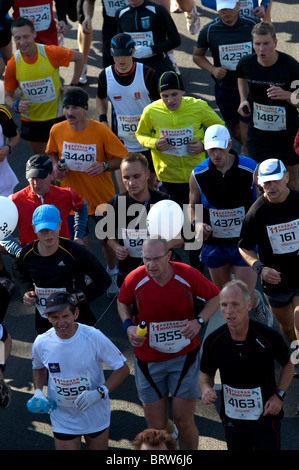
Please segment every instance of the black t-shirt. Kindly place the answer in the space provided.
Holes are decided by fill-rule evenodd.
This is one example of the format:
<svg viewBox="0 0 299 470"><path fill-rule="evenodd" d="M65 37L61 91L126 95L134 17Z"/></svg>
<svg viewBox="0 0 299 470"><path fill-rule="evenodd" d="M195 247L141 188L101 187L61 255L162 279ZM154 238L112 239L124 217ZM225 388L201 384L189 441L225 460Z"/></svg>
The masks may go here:
<svg viewBox="0 0 299 470"><path fill-rule="evenodd" d="M68 292L73 293L79 290L83 291L88 301L93 300L102 295L109 286L111 282L110 277L97 258L87 249L74 241L65 238L59 237L59 246L55 253L49 256L41 256L38 251L38 240L26 245L22 250L18 259L17 264L20 275L21 286L24 291L34 290L34 286L46 288L65 288ZM90 282L86 284L86 275L90 278Z"/></svg>
<svg viewBox="0 0 299 470"><path fill-rule="evenodd" d="M289 362L289 351L287 346L280 333L275 330L255 321L250 320L248 333L245 341L236 341L232 340L230 333L226 324L223 325L208 336L204 342L200 368L203 373L214 375L219 368L221 383L237 389L253 389L261 386L263 400L263 404L274 394L277 388L275 377L275 360L283 367ZM223 393L222 398L221 416L225 415L224 414ZM275 415L275 417L280 418L281 414Z"/></svg>
<svg viewBox="0 0 299 470"><path fill-rule="evenodd" d="M117 10L115 17L117 24L118 32L134 33L138 32L145 33L148 35L152 35L153 43L152 50L154 54L160 55L178 47L181 42L180 36L172 18L164 6L149 0L144 0L144 2L139 6L135 8L128 6ZM137 60L143 62L147 59ZM140 45L136 39L136 45Z"/></svg>
<svg viewBox="0 0 299 470"><path fill-rule="evenodd" d="M270 99L267 95L267 89L272 85L280 87L284 90L294 92L294 81L299 79L299 62L289 55L278 51L278 57L276 62L272 66L266 67L259 64L257 59L257 55L255 54L242 58L238 64L237 69L237 77L246 79L249 87L249 95L248 100L253 110L253 102L264 105L271 106L284 107L286 111L286 127L294 136L299 126L299 120L297 108L286 101ZM269 139L276 138L273 132L269 135L269 131L265 131ZM250 120L250 127L253 127L253 116L251 113Z"/></svg>
<svg viewBox="0 0 299 470"><path fill-rule="evenodd" d="M203 50L207 50L210 49L215 66L219 67L222 65L232 64L243 56L252 53L252 42L251 31L253 27L259 20L251 17L247 18L240 15L238 21L232 26L224 24L219 16L213 21L204 26L200 32L196 43L196 47ZM222 80L216 80L224 87L237 89L237 79L236 70L229 70L226 75ZM244 44L244 48L239 50L235 50L231 48L226 48L225 46L237 45ZM221 62L220 57L227 62Z"/></svg>
<svg viewBox="0 0 299 470"><path fill-rule="evenodd" d="M1 105L0 106L0 125L3 129L0 129L0 136L2 132L4 136L9 137L13 137L17 135L17 126L12 117L10 113L5 106Z"/></svg>
<svg viewBox="0 0 299 470"><path fill-rule="evenodd" d="M216 226L222 227L227 232L234 233L236 229L241 229L240 212L244 210L245 214L256 199L255 190L253 181L256 164L253 160L243 156L239 156L235 151L231 150L230 153L234 155L235 159L231 168L226 171L224 176L208 158L195 168L193 172L201 193L201 199L200 201L203 205L203 212L204 222L211 225L210 210L215 209L214 213ZM216 245L225 244L236 245L238 242L238 237L213 237L213 231L210 237L203 243ZM220 219L217 215L217 209L238 209L236 212L239 217L232 217Z"/></svg>
<svg viewBox="0 0 299 470"><path fill-rule="evenodd" d="M274 268L281 273L281 282L277 285L272 285L263 281L263 287L265 292L274 293L283 292L287 293L299 287L299 261L298 248L287 253L280 253L282 243L284 247L292 246L292 242L298 240L298 232L296 232L296 227L299 223L299 192L291 190L285 201L281 203L271 203L262 195L251 207L247 213L243 224L239 243L239 247L244 249L251 250L257 245L260 260L268 267ZM270 240L269 235L272 239L274 244L276 253L274 253ZM292 221L292 225L288 224Z"/></svg>
<svg viewBox="0 0 299 470"><path fill-rule="evenodd" d="M143 204L135 200L126 192L116 195L107 203L112 206L114 210L113 212L107 210L106 219L107 223L112 223L115 230L115 238L123 247L124 243L124 238L123 229L140 230L147 231L147 226L146 221L148 212L152 205L162 200L169 199L169 195L162 192L149 189L150 199L144 202ZM135 257L128 255L125 260L119 260L119 271L123 277L141 264L142 264L142 257ZM141 248L143 241L138 239L135 240L128 235L132 249L138 244L140 245L136 249ZM134 205L136 205L136 210L130 210L128 209ZM104 217L102 221L104 227L106 222ZM124 222L120 227L119 222ZM108 218L111 213L111 218Z"/></svg>

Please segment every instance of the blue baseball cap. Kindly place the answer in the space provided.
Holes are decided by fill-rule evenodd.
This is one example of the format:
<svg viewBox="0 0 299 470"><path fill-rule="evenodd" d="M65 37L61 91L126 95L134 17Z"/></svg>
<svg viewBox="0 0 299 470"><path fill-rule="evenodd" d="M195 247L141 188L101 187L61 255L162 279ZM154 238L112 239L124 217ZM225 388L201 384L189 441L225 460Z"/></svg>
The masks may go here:
<svg viewBox="0 0 299 470"><path fill-rule="evenodd" d="M277 181L282 179L284 175L287 171L285 166L282 161L281 161L277 159L268 159L264 161L259 165L258 176L258 184L262 184L269 181Z"/></svg>
<svg viewBox="0 0 299 470"><path fill-rule="evenodd" d="M35 209L33 215L32 222L35 228L37 234L40 230L47 229L54 231L56 230L61 219L59 210L53 205L43 204Z"/></svg>

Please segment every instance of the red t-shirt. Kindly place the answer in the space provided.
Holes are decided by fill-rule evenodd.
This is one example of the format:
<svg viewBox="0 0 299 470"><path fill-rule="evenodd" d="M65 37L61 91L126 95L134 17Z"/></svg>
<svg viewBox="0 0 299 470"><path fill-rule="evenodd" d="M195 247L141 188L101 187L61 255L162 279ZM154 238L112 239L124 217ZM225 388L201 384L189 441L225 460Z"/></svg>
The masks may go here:
<svg viewBox="0 0 299 470"><path fill-rule="evenodd" d="M140 347L134 349L134 353L139 359L150 362L155 362L163 360L168 360L178 356L183 355L199 346L199 340L197 336L186 346L178 352L170 353L165 353L151 347L149 343L150 331L150 324L164 322L190 320L194 320L194 303L193 299L198 296L207 300L211 299L219 294L219 290L212 282L207 279L196 269L186 264L177 262L171 262L174 272L172 277L165 286L161 287L150 277L146 271L143 265L127 275L121 288L118 298L119 302L129 305L135 302L137 306L138 314L138 323L145 321L148 327L148 333L144 344ZM164 339L167 340L173 336L173 331L168 333L164 331L160 333L159 340L160 346ZM153 331L153 340L155 340L155 331L158 335L159 329L158 325L152 325Z"/></svg>
<svg viewBox="0 0 299 470"><path fill-rule="evenodd" d="M19 213L18 224L20 243L22 247L38 238L32 226L32 216L35 209L42 204L54 204L60 212L62 223L60 233L60 237L70 238L67 217L72 210L77 211L84 206L84 201L82 197L70 188L62 188L57 186L51 185L48 193L46 193L43 199L33 192L30 186L28 186L22 190L11 195L10 198L16 205Z"/></svg>

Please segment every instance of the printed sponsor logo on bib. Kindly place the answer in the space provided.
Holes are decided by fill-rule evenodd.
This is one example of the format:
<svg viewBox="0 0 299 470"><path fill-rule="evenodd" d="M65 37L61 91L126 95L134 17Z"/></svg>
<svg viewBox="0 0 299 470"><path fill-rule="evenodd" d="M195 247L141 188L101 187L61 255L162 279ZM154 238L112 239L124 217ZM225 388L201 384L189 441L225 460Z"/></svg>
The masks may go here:
<svg viewBox="0 0 299 470"><path fill-rule="evenodd" d="M219 55L221 66L229 68L231 70L236 70L237 65L241 58L252 53L252 42L243 42L245 43L234 44L222 45L218 46Z"/></svg>
<svg viewBox="0 0 299 470"><path fill-rule="evenodd" d="M164 129L160 128L159 130L160 136L166 137L168 142L168 149L162 153L173 155L180 157L188 155L188 144L193 138L193 127L186 127L188 128L174 129Z"/></svg>
<svg viewBox="0 0 299 470"><path fill-rule="evenodd" d="M299 219L295 219L295 220L285 223L267 226L267 231L272 250L274 254L284 254L293 252L299 250Z"/></svg>
<svg viewBox="0 0 299 470"><path fill-rule="evenodd" d="M55 88L52 77L51 76L33 81L21 81L20 84L21 89L24 95L26 100L35 103L42 103L49 102L53 100L57 97Z"/></svg>
<svg viewBox="0 0 299 470"><path fill-rule="evenodd" d="M280 131L286 129L286 111L285 107L281 106L276 106L264 105L253 102L253 119L254 127L261 130L268 131Z"/></svg>
<svg viewBox="0 0 299 470"><path fill-rule="evenodd" d="M77 143L71 143L64 141L62 149L62 156L65 157L68 169L74 171L80 171L84 172L88 168L89 168L92 163L96 161L96 144L88 144L88 145Z"/></svg>
<svg viewBox="0 0 299 470"><path fill-rule="evenodd" d="M155 323L154 322L150 323L149 334L149 343L151 347L161 352L166 353L175 353L180 351L188 345L190 344L190 340L184 337L181 333L181 329L187 324L187 319L182 321L171 321Z"/></svg>
<svg viewBox="0 0 299 470"><path fill-rule="evenodd" d="M225 414L229 417L234 419L249 420L257 420L263 412L263 403L261 391L261 388L259 387L252 389L240 389L234 388L224 384L223 387L223 393L225 409Z"/></svg>
<svg viewBox="0 0 299 470"><path fill-rule="evenodd" d="M240 236L241 229L245 215L245 210L244 206L240 206L240 207L232 209L209 209L210 218L211 226L213 230L213 237L218 238L234 238Z"/></svg>
<svg viewBox="0 0 299 470"><path fill-rule="evenodd" d="M88 374L80 376L71 378L63 378L55 376L50 375L52 385L54 390L55 396L55 400L58 405L66 407L75 407L74 402L78 396L86 390L90 390L91 386L90 379Z"/></svg>

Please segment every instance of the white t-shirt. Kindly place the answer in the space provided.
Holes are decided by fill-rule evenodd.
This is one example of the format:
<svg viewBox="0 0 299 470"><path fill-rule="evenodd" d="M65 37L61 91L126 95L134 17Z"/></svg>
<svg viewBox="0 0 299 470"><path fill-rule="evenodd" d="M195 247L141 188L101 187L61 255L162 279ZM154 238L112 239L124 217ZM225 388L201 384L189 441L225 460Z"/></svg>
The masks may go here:
<svg viewBox="0 0 299 470"><path fill-rule="evenodd" d="M103 399L99 401L84 412L75 407L73 403L79 394L86 389L93 390L105 382L102 363L106 364L111 370L117 370L123 366L126 359L118 349L105 335L95 328L78 323L78 328L74 336L69 339L60 339L53 328L38 336L34 342L32 350L33 356L33 369L47 368L49 372L48 387L48 398L54 398L58 405L57 409L50 416L54 432L79 435L87 434L106 429L110 424L110 406L109 399Z"/></svg>

